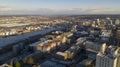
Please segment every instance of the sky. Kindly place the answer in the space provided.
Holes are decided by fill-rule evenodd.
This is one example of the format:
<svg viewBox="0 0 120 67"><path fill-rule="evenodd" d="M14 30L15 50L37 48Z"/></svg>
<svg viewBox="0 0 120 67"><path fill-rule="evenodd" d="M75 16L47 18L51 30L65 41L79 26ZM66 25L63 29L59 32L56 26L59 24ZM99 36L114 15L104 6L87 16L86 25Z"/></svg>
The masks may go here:
<svg viewBox="0 0 120 67"><path fill-rule="evenodd" d="M0 0L0 15L75 15L90 14L120 14L120 0Z"/></svg>

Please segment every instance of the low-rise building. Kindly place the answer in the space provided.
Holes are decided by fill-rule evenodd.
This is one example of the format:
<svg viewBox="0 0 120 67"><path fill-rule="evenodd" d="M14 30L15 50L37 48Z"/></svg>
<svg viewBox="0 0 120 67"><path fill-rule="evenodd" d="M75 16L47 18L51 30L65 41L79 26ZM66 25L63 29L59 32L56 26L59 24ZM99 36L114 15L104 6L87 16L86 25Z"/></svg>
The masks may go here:
<svg viewBox="0 0 120 67"><path fill-rule="evenodd" d="M98 42L86 41L85 43L85 47L88 52L98 53L99 52L102 45L102 44Z"/></svg>
<svg viewBox="0 0 120 67"><path fill-rule="evenodd" d="M77 67L95 67L94 64L94 60L89 58L87 59L86 59L80 62L75 66Z"/></svg>
<svg viewBox="0 0 120 67"><path fill-rule="evenodd" d="M57 52L55 55L55 57L59 59L66 60L67 58L67 54L63 52Z"/></svg>
<svg viewBox="0 0 120 67"><path fill-rule="evenodd" d="M66 66L58 63L47 60L48 61L46 61L41 64L40 63L40 67L66 67Z"/></svg>

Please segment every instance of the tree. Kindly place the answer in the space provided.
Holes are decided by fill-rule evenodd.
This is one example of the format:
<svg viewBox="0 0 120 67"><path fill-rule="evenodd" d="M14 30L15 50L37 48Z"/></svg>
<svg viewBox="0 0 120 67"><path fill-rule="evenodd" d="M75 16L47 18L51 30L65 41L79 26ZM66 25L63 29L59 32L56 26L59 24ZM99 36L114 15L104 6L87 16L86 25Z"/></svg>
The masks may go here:
<svg viewBox="0 0 120 67"><path fill-rule="evenodd" d="M15 65L15 67L21 67L21 64L17 61Z"/></svg>

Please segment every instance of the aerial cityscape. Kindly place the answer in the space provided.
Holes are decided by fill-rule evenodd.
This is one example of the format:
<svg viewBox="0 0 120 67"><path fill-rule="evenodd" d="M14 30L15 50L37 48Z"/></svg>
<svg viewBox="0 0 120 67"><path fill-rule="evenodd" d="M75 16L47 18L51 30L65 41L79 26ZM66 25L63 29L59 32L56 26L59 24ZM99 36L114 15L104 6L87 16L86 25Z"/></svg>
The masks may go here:
<svg viewBox="0 0 120 67"><path fill-rule="evenodd" d="M118 0L108 0L110 1L104 0L98 0L100 1L94 0L62 0L6 0L0 0L0 67L120 67L120 6L120 1Z"/></svg>

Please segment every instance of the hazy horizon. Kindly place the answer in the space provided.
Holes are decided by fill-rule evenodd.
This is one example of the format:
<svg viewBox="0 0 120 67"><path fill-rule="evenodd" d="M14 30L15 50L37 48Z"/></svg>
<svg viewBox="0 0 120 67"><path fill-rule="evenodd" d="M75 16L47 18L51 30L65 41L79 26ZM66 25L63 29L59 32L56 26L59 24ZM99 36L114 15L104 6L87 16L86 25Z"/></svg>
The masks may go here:
<svg viewBox="0 0 120 67"><path fill-rule="evenodd" d="M79 15L94 14L120 14L120 6L119 8L120 4L119 5L120 1L120 0L98 0L100 1L96 0L0 0L0 15Z"/></svg>

